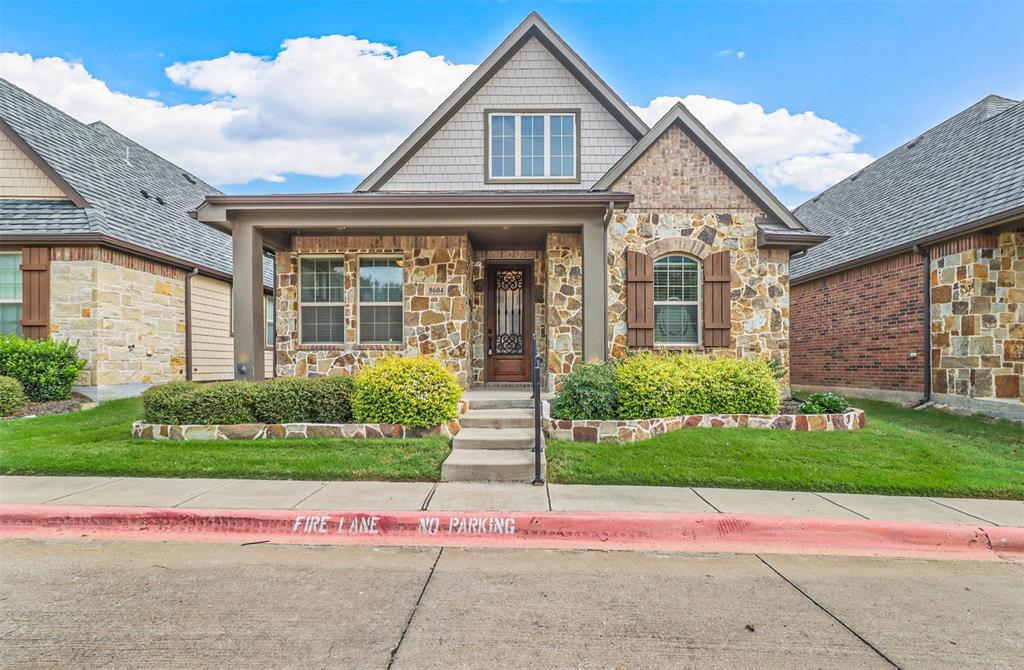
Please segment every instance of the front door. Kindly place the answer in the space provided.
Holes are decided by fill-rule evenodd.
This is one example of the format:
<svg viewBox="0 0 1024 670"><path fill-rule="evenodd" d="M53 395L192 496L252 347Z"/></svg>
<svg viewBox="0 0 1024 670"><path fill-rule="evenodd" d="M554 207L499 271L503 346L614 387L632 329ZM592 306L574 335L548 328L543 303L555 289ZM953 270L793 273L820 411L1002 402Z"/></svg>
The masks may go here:
<svg viewBox="0 0 1024 670"><path fill-rule="evenodd" d="M494 382L525 382L531 380L531 359L533 318L532 281L532 264L493 264L487 266L486 279L486 380Z"/></svg>

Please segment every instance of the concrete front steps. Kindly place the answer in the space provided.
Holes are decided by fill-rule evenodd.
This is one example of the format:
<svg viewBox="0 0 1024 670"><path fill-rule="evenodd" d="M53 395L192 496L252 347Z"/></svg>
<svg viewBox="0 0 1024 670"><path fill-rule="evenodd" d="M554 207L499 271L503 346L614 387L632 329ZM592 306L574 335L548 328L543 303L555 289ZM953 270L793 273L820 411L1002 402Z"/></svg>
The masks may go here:
<svg viewBox="0 0 1024 670"><path fill-rule="evenodd" d="M452 452L442 465L442 481L533 481L535 476L534 445L534 419L531 399L520 394L507 397L474 398L470 404L470 409L460 418L461 430L452 440ZM546 473L546 458L542 457L542 478Z"/></svg>

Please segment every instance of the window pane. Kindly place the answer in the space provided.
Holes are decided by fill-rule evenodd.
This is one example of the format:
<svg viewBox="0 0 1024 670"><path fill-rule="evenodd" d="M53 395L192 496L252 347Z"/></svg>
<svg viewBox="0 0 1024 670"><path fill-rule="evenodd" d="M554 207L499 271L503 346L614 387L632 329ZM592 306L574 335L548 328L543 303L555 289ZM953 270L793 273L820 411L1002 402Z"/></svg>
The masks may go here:
<svg viewBox="0 0 1024 670"><path fill-rule="evenodd" d="M697 344L697 305L655 305L655 317L654 338L656 343L679 344Z"/></svg>
<svg viewBox="0 0 1024 670"><path fill-rule="evenodd" d="M361 303L384 302L402 302L403 269L399 266L399 260L395 258L361 258L359 262L359 299Z"/></svg>
<svg viewBox="0 0 1024 670"><path fill-rule="evenodd" d="M300 262L300 299L301 303L326 302L335 302L340 303L344 301L344 271L342 258L302 258Z"/></svg>
<svg viewBox="0 0 1024 670"><path fill-rule="evenodd" d="M402 306L360 306L360 341L366 343L401 343L403 326Z"/></svg>
<svg viewBox="0 0 1024 670"><path fill-rule="evenodd" d="M544 115L527 115L520 118L521 168L521 176L544 176Z"/></svg>
<svg viewBox="0 0 1024 670"><path fill-rule="evenodd" d="M0 299L21 301L22 295L22 274L19 268L23 257L20 253L0 254Z"/></svg>
<svg viewBox="0 0 1024 670"><path fill-rule="evenodd" d="M558 115L551 117L550 149L551 155L551 177L562 176L570 177L575 176L575 166L574 162L575 152L575 115Z"/></svg>
<svg viewBox="0 0 1024 670"><path fill-rule="evenodd" d="M344 325L343 320L344 308L339 306L302 306L301 311L301 341L308 343L339 343L344 342Z"/></svg>
<svg viewBox="0 0 1024 670"><path fill-rule="evenodd" d="M267 296L265 299L265 346L269 348L273 346L275 337L274 316L274 300L272 296Z"/></svg>
<svg viewBox="0 0 1024 670"><path fill-rule="evenodd" d="M22 330L19 323L22 315L22 304L10 303L0 304L0 334L6 335L12 333L21 336Z"/></svg>
<svg viewBox="0 0 1024 670"><path fill-rule="evenodd" d="M668 256L657 260L654 265L654 302L664 302L677 301L696 302L698 298L698 268L695 260L681 256Z"/></svg>
<svg viewBox="0 0 1024 670"><path fill-rule="evenodd" d="M515 176L514 170L515 166L515 118L511 115L497 115L491 117L491 177L508 177Z"/></svg>

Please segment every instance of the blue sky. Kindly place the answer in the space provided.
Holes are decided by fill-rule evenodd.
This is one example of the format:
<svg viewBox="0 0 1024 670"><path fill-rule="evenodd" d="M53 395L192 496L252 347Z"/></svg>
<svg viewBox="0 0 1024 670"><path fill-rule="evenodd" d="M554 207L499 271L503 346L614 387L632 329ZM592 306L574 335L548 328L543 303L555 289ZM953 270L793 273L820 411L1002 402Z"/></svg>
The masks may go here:
<svg viewBox="0 0 1024 670"><path fill-rule="evenodd" d="M204 177L213 170L221 187L231 192L347 190L449 91L428 92L415 110L388 110L362 119L354 112L334 113L346 104L345 97L328 97L319 111L316 74L334 66L319 42L292 100L304 101L294 125L325 127L313 133L265 120L274 108L273 77L262 83L261 92L241 91L239 82L279 57L285 39L344 34L397 48L393 55L421 51L454 64L478 64L530 10L536 9L628 103L643 108L658 96L697 96L741 105L754 102L768 114L784 107L791 115L811 111L827 146L799 150L848 168L880 155L990 93L1024 99L1024 2L780 3L503 2L389 3L291 2L65 2L1 0L0 5L0 51L21 54L23 60L3 66L3 75L78 117L96 115ZM779 155L747 159L763 163L758 171L784 201L794 205L815 191L811 180L784 150ZM722 139L742 157L756 155L740 134L773 132L774 125L757 126L756 109L732 117L722 105L720 127L747 123ZM189 146L189 123L225 141L223 151L237 167L223 170L198 146ZM240 64L179 71L175 82L164 69L177 63L208 63L232 52L252 55ZM453 85L469 70L432 66L423 81L440 89ZM266 166L264 172L244 169L275 149L277 139L296 159ZM373 104L372 78L354 96L363 111ZM786 117L779 141L801 135L799 119ZM348 151L358 132L376 134L375 144ZM225 108L244 104L252 105L227 121ZM126 101L139 105L137 111L118 119ZM319 145L325 148L320 163L307 160ZM63 76L75 77L76 86L53 83ZM51 69L81 65L77 72Z"/></svg>

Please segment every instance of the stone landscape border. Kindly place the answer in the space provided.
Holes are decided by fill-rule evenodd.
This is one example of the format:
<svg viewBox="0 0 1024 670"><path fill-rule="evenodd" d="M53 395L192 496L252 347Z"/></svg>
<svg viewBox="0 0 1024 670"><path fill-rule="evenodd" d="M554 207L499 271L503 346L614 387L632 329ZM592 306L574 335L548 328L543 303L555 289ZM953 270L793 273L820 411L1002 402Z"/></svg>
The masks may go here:
<svg viewBox="0 0 1024 670"><path fill-rule="evenodd" d="M852 408L842 413L830 414L786 414L774 415L718 414L690 415L661 418L621 420L568 420L545 418L543 423L545 435L548 439L582 442L634 442L686 428L735 428L739 427L791 431L847 431L865 428L866 418L863 410Z"/></svg>
<svg viewBox="0 0 1024 670"><path fill-rule="evenodd" d="M200 440L239 440L284 439L340 438L414 438L435 436L452 437L459 432L460 424L456 421L428 428L405 427L397 424L363 423L330 424L310 423L296 423L274 424L257 423L222 425L181 425L134 422L132 426L132 438L177 441Z"/></svg>

